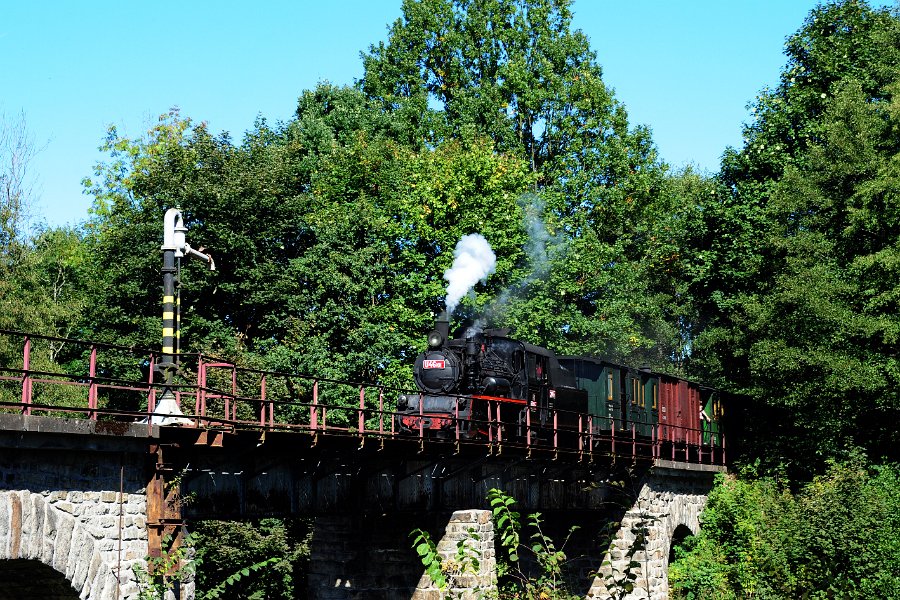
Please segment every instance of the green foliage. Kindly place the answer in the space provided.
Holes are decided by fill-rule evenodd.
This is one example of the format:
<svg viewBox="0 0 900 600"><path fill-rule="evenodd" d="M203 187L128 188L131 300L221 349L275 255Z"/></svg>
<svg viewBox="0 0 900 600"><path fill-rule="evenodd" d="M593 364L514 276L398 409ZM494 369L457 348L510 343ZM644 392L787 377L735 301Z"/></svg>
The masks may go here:
<svg viewBox="0 0 900 600"><path fill-rule="evenodd" d="M240 570L231 575L220 584L202 594L202 599L215 599L228 597L229 589L239 583L242 579L251 577L251 574L276 565L282 560L278 557L274 557L251 565ZM251 598L255 597L262 598L267 598L270 596L263 596L259 594L248 596L240 596Z"/></svg>
<svg viewBox="0 0 900 600"><path fill-rule="evenodd" d="M479 541L480 537L473 528L469 528L466 536L457 541L456 550L454 556L442 556L439 552L429 533L420 529L413 530L409 535L413 540L412 544L418 555L431 581L447 599L454 598L452 590L465 584L463 578L468 575L478 575L480 567L481 556L477 549L473 547L473 543ZM456 597L461 597L463 593L458 593ZM483 591L479 597L485 597Z"/></svg>
<svg viewBox="0 0 900 600"><path fill-rule="evenodd" d="M527 528L531 530L529 546L522 542L524 526L517 511L513 510L516 500L501 490L494 488L488 491L488 500L491 507L497 542L502 551L497 556L497 567L500 598L555 599L566 600L579 597L573 588L570 574L566 570L567 556L564 550L566 543L577 527L572 528L563 543L559 546L543 532L540 512L527 515ZM522 558L533 559L537 568L536 572L530 572Z"/></svg>
<svg viewBox="0 0 900 600"><path fill-rule="evenodd" d="M474 134L490 137L498 151L520 157L533 173L528 182L535 193L518 198L524 210L507 212L530 234L525 254L494 247L501 261L511 258L515 268L493 299L481 305L496 325L510 326L516 336L569 353L602 354L667 368L673 354L681 358L687 348L679 321L684 309L676 298L672 243L680 239L687 222L671 216L681 210L682 200L658 161L647 128L630 128L626 112L602 82L601 69L582 32L573 29L569 0L495 0L473 3L450 0L406 0L402 18L393 23L387 41L371 48L364 58L365 74L359 88L416 135L417 143L438 144L450 139L467 140ZM502 238L486 235L493 246ZM457 236L440 247L451 248ZM477 232L489 226L475 225Z"/></svg>
<svg viewBox="0 0 900 600"><path fill-rule="evenodd" d="M499 572L501 576L506 574L509 564L519 562L519 548L520 544L519 531L521 527L520 514L511 508L516 503L515 499L509 496L500 490L493 488L488 493L488 500L491 507L494 525L500 545L506 553L505 558L508 562L500 561Z"/></svg>
<svg viewBox="0 0 900 600"><path fill-rule="evenodd" d="M59 228L39 231L29 238L13 241L0 251L0 328L64 337L70 336L77 331L77 323L87 302L87 288L85 274L87 259L80 232L71 229ZM57 347L50 359L54 359L61 348Z"/></svg>
<svg viewBox="0 0 900 600"><path fill-rule="evenodd" d="M420 529L415 529L410 533L410 537L413 538L413 546L426 570L426 573L438 589L445 592L449 586L449 582L444 574L444 569L442 563L442 558L438 553L436 545L428 533Z"/></svg>
<svg viewBox="0 0 900 600"><path fill-rule="evenodd" d="M857 455L844 462L832 462L826 473L792 493L772 479L738 479L732 476L720 477L703 514L701 533L678 550L677 559L670 567L670 585L679 598L876 598L892 598L900 595L900 578L896 572L900 551L895 531L900 524L900 467L894 464L868 466L863 456Z"/></svg>
<svg viewBox="0 0 900 600"><path fill-rule="evenodd" d="M7 245L0 248L0 328L48 336L69 337L79 332L80 319L88 300L89 289L86 278L87 259L80 232L71 229L59 228L36 231L28 237L17 237L7 240ZM67 370L80 376L87 375L87 368L79 369L72 362L82 358L82 349L62 341L33 339L30 357L30 368L35 371L56 372ZM76 389L58 386L36 385L34 389L33 401L38 404L79 406L87 404L86 393ZM3 335L0 338L0 365L6 368L23 368L23 341L20 337ZM8 395L4 386L1 399L18 401L21 396Z"/></svg>
<svg viewBox="0 0 900 600"><path fill-rule="evenodd" d="M690 311L696 333L692 346L690 371L710 377L710 382L760 400L753 408L753 429L745 434L751 456L762 457L766 470L785 464L793 475L808 477L822 468L828 458L844 456L845 449L860 444L876 454L893 454L898 436L889 416L897 407L897 367L894 348L899 328L896 311L898 236L894 191L896 186L898 58L900 18L887 9L876 9L858 0L846 0L818 6L786 45L787 60L778 87L763 92L754 103L754 120L746 127L743 149L726 153L716 187L701 197L701 216L686 245L687 262L697 267L686 272L686 291L694 303Z"/></svg>
<svg viewBox="0 0 900 600"><path fill-rule="evenodd" d="M146 568L136 564L133 568L137 581L141 600L158 600L165 597L166 592L172 589L176 583L190 579L194 572L197 563L191 560L193 552L193 542L191 537L187 536L176 545L174 539L170 536L165 536L162 541L163 548L160 557L146 557Z"/></svg>
<svg viewBox="0 0 900 600"><path fill-rule="evenodd" d="M134 569L139 589L139 597L143 600L160 600L179 582L190 580L196 573L201 572L204 564L204 556L208 551L208 547L204 547L203 540L188 534L179 545L175 545L171 536L164 537L162 544L164 548L160 557L146 557L146 569L139 565L135 565ZM215 586L205 588L202 574L196 582L195 597L199 600L207 600L235 598L293 598L292 589L287 589L287 595L273 595L271 587L260 585L259 581L265 581L285 558L276 556L239 568ZM198 541L201 545L198 553L197 549ZM228 565L232 570L235 565Z"/></svg>
<svg viewBox="0 0 900 600"><path fill-rule="evenodd" d="M253 523L218 521L204 521L196 524L193 535L196 549L197 572L196 585L199 592L215 598L294 598L306 588L305 573L309 554L308 539L308 524L299 520L264 519ZM242 565L250 565L238 569Z"/></svg>

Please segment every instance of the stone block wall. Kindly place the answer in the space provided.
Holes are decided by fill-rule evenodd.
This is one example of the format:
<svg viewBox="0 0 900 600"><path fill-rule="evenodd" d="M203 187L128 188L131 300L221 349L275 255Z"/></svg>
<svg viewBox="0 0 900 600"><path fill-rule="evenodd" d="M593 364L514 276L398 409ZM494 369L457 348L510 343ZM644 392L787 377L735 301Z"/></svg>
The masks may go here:
<svg viewBox="0 0 900 600"><path fill-rule="evenodd" d="M146 504L143 456L92 454L74 451L6 450L0 451L0 560L37 560L64 575L81 598L93 600L135 599L139 592L133 569L134 565L144 565L148 551L146 527Z"/></svg>
<svg viewBox="0 0 900 600"><path fill-rule="evenodd" d="M490 510L462 510L453 513L446 527L444 535L436 545L437 552L441 557L450 588L442 593L427 574L423 574L411 600L443 600L447 595L462 600L477 600L485 597L491 592L496 590L496 564L493 523ZM459 543L465 544L478 559L478 569L473 571L472 565L458 564L457 557Z"/></svg>
<svg viewBox="0 0 900 600"><path fill-rule="evenodd" d="M37 560L63 574L82 598L94 600L112 600L116 598L135 598L138 591L132 567L136 564L143 564L147 551L146 531L144 518L145 498L138 494L123 495L121 503L117 492L107 492L0 490L0 559L26 559Z"/></svg>
<svg viewBox="0 0 900 600"><path fill-rule="evenodd" d="M665 600L669 597L668 576L669 551L677 528L685 528L695 535L699 531L700 523L699 518L712 485L713 474L663 468L654 470L642 480L637 500L625 514L609 551L603 558L604 565L590 587L588 598L600 598L619 597L620 585L629 573L634 574L632 591L624 596L625 600ZM637 567L629 569L630 561L637 563Z"/></svg>

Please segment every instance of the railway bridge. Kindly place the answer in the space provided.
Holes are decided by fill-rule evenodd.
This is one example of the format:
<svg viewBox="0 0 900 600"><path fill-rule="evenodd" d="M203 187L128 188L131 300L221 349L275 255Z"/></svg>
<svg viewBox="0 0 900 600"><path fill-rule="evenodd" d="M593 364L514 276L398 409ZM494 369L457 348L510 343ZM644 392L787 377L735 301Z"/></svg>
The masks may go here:
<svg viewBox="0 0 900 600"><path fill-rule="evenodd" d="M432 533L442 555L453 556L461 539L480 556L478 571L450 578L463 598L495 585L495 547L487 493L496 488L516 499L520 513L541 512L551 537L579 525L565 552L580 569L585 597L610 597L624 579L634 584L629 598L667 598L666 570L672 543L699 528L698 518L715 473L725 470L724 447L706 446L698 435L695 443L667 444L661 436L640 437L633 428L602 435L588 429L565 437L513 437L502 423L486 422L486 439L395 434L392 425L391 390L300 375L262 371L196 355L181 356L175 382L165 382L181 414L160 419L156 408L164 387L155 380L157 354L146 350L0 331L0 598L113 599L138 597L140 581L134 570L147 569L148 559L172 554L192 522L203 519L247 519L271 516L310 517L313 525L307 596L321 599L441 597L410 546L410 532L417 527ZM54 345L66 344L73 358L66 369L45 367L38 360ZM187 576L171 585L169 598L194 598L193 581ZM611 564L601 570L604 554Z"/></svg>

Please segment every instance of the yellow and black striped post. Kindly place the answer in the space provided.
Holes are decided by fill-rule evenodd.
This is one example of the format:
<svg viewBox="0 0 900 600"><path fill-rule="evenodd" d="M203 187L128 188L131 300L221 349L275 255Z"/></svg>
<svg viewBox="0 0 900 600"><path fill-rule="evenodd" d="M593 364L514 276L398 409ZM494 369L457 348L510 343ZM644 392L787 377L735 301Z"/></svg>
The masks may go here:
<svg viewBox="0 0 900 600"><path fill-rule="evenodd" d="M163 266L162 270L163 278L162 353L160 364L160 368L163 373L165 384L172 384L172 368L175 362L177 322L175 316L175 294L177 269L175 262L175 249L163 249Z"/></svg>

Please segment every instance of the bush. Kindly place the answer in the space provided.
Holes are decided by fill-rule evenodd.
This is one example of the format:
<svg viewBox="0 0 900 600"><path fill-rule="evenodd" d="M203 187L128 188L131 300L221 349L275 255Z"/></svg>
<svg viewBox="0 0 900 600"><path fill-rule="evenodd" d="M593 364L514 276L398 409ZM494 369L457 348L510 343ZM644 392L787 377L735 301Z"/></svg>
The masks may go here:
<svg viewBox="0 0 900 600"><path fill-rule="evenodd" d="M690 599L771 598L900 598L900 574L895 567L900 561L900 538L895 534L900 528L900 465L868 465L864 457L856 454L844 462L831 462L825 474L804 485L794 494L771 478L743 479L721 475L701 518L701 533L676 550L676 559L670 567L669 579L672 597Z"/></svg>

